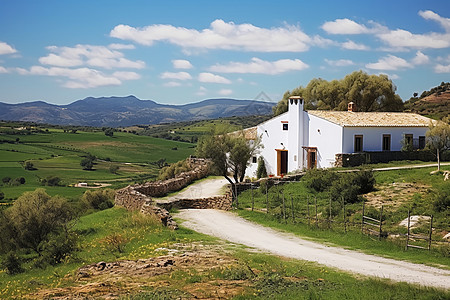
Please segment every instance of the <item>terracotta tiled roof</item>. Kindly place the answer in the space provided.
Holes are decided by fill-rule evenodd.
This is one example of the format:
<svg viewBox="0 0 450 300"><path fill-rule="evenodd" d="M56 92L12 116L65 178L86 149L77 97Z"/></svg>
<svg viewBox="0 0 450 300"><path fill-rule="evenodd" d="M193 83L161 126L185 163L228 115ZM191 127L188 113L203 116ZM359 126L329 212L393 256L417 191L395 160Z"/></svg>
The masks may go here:
<svg viewBox="0 0 450 300"><path fill-rule="evenodd" d="M431 122L437 122L429 118L417 114L411 113L387 112L360 112L338 111L325 111L315 110L313 111L308 111L309 114L313 115L344 127L428 127Z"/></svg>

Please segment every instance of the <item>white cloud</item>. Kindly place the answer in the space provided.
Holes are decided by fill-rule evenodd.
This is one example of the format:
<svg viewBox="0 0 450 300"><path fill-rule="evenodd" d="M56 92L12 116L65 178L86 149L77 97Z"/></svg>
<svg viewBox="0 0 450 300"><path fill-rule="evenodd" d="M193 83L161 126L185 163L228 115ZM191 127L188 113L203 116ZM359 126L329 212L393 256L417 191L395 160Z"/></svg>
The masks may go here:
<svg viewBox="0 0 450 300"><path fill-rule="evenodd" d="M104 86L117 86L122 84L122 80L135 80L140 78L140 75L134 72L115 72L111 74L106 74L103 72L93 69L82 67L84 68L74 68L50 67L50 68L39 66L33 66L28 70L21 68L16 68L17 72L22 75L38 75L65 78L63 82L62 86L68 88L94 88Z"/></svg>
<svg viewBox="0 0 450 300"><path fill-rule="evenodd" d="M209 83L232 84L230 80L226 78L215 74L204 72L199 74L198 79L200 82Z"/></svg>
<svg viewBox="0 0 450 300"><path fill-rule="evenodd" d="M6 43L0 41L0 55L7 54L13 54L17 52L17 50L13 48L13 47Z"/></svg>
<svg viewBox="0 0 450 300"><path fill-rule="evenodd" d="M369 47L365 46L367 45L355 43L355 42L350 40L348 41L341 44L343 45L341 45L343 49L352 50L369 50Z"/></svg>
<svg viewBox="0 0 450 300"><path fill-rule="evenodd" d="M200 85L198 92L197 90L196 95L200 96L204 96L206 94L207 90L205 87L201 86Z"/></svg>
<svg viewBox="0 0 450 300"><path fill-rule="evenodd" d="M181 83L180 82L176 82L172 81L170 82L169 82L162 84L166 87L177 87L181 86Z"/></svg>
<svg viewBox="0 0 450 300"><path fill-rule="evenodd" d="M401 58L391 55L389 55L385 57L378 60L378 61L379 62L366 64L367 69L382 70L397 70L403 68L410 68L413 66L405 60Z"/></svg>
<svg viewBox="0 0 450 300"><path fill-rule="evenodd" d="M158 24L148 26L141 28L132 27L127 25L118 25L110 32L110 36L124 40L128 40L145 45L150 46L159 41L165 41L185 48L198 49L220 49L246 51L273 52L299 52L308 50L311 44L317 43L306 34L297 26L291 26L286 24L284 27L266 28L257 27L251 24L237 24L217 19L210 24L210 27L199 31L195 29Z"/></svg>
<svg viewBox="0 0 450 300"><path fill-rule="evenodd" d="M134 72L117 71L112 74L112 75L117 78L121 80L136 80L141 78L141 77L138 73Z"/></svg>
<svg viewBox="0 0 450 300"><path fill-rule="evenodd" d="M430 34L414 34L408 31L400 29L398 29L386 33L382 33L377 35L382 41L386 43L392 47L397 47L426 48L430 48L437 49L450 47L450 34L428 33Z"/></svg>
<svg viewBox="0 0 450 300"><path fill-rule="evenodd" d="M187 60L172 60L173 67L177 69L189 69L193 68L192 64Z"/></svg>
<svg viewBox="0 0 450 300"><path fill-rule="evenodd" d="M337 60L331 60L325 59L325 61L328 65L337 67L341 67L354 65L354 62L350 60L343 59Z"/></svg>
<svg viewBox="0 0 450 300"><path fill-rule="evenodd" d="M139 60L137 61L132 61L125 58L122 52L103 46L83 45L78 44L74 47L64 47L50 46L46 48L52 53L39 59L40 64L61 67L79 67L84 66L99 67L107 69L118 68L124 68L141 69L145 67L145 62Z"/></svg>
<svg viewBox="0 0 450 300"><path fill-rule="evenodd" d="M424 11L419 11L418 15L419 14L422 18L429 20L432 20L437 22L444 28L446 32L450 32L450 18L445 18L440 16L432 11L428 10Z"/></svg>
<svg viewBox="0 0 450 300"><path fill-rule="evenodd" d="M169 79L184 80L188 80L192 79L192 77L189 73L185 72L175 72L177 73L169 72L165 72L160 75L160 78L165 79Z"/></svg>
<svg viewBox="0 0 450 300"><path fill-rule="evenodd" d="M218 91L219 95L226 96L230 95L234 92L230 89L222 89Z"/></svg>
<svg viewBox="0 0 450 300"><path fill-rule="evenodd" d="M412 61L413 64L418 65L427 64L430 60L428 56L424 54L420 51L417 51L415 56Z"/></svg>
<svg viewBox="0 0 450 300"><path fill-rule="evenodd" d="M434 69L435 72L438 73L450 73L450 64L448 65L437 64Z"/></svg>
<svg viewBox="0 0 450 300"><path fill-rule="evenodd" d="M115 43L108 45L109 50L110 49L119 50L124 50L135 49L135 46L131 44L120 44Z"/></svg>
<svg viewBox="0 0 450 300"><path fill-rule="evenodd" d="M9 73L9 71L5 68L1 66L0 67L0 74L3 73Z"/></svg>
<svg viewBox="0 0 450 300"><path fill-rule="evenodd" d="M303 70L309 67L307 64L298 59L293 60L289 59L284 59L276 61L265 61L255 57L254 56L249 63L231 62L229 64L225 65L216 64L208 69L213 72L226 73L238 73L269 74L273 75L297 70Z"/></svg>
<svg viewBox="0 0 450 300"><path fill-rule="evenodd" d="M370 32L369 28L368 28L364 25L359 24L352 20L346 18L344 19L337 19L334 21L329 21L324 23L321 27L323 30L330 34L359 34L368 33Z"/></svg>

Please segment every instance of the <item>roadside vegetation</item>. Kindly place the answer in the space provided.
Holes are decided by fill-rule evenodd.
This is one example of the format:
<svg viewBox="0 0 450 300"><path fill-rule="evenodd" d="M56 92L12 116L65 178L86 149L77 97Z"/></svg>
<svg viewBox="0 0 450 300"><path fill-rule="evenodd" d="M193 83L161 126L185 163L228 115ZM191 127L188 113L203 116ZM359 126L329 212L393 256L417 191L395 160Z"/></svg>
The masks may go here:
<svg viewBox="0 0 450 300"><path fill-rule="evenodd" d="M420 168L374 172L367 170L354 173L339 173L329 170L311 170L298 182L275 184L263 181L261 187L241 193L238 198L239 207L238 214L248 219L269 227L273 227L324 242L361 250L368 253L429 264L450 266L450 241L442 239L450 227L450 191L448 181L444 181L443 172L433 172L435 168ZM411 214L425 217L433 215L433 226L431 250L411 249L405 250L407 228L398 224L408 217L408 209ZM365 207L365 215L375 219L380 219L381 205L383 208L381 236L361 234L361 225L363 202ZM431 222L425 218L414 225L410 232L427 236ZM415 245L428 246L424 241L415 241ZM443 166L441 170L450 170L450 166ZM378 233L380 229L368 227Z"/></svg>

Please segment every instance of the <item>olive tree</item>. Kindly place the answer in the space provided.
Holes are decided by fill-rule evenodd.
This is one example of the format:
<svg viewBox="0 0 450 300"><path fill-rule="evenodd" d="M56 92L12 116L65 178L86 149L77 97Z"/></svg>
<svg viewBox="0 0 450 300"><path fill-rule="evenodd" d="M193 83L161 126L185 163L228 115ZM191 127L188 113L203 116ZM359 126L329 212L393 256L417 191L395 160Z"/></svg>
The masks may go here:
<svg viewBox="0 0 450 300"><path fill-rule="evenodd" d="M426 141L428 148L436 151L438 167L438 171L440 171L440 153L446 150L450 150L450 125L444 122L436 122L430 124L429 129L426 133Z"/></svg>

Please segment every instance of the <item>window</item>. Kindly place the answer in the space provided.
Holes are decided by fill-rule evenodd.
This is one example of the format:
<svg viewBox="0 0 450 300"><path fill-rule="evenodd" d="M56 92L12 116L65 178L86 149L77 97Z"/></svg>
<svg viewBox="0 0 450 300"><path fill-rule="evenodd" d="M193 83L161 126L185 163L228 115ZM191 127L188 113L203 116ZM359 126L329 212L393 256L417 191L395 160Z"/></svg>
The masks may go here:
<svg viewBox="0 0 450 300"><path fill-rule="evenodd" d="M254 156L252 158L252 163L257 163L257 158L258 157Z"/></svg>
<svg viewBox="0 0 450 300"><path fill-rule="evenodd" d="M288 130L288 124L287 123L283 123L282 125L282 129L284 130Z"/></svg>
<svg viewBox="0 0 450 300"><path fill-rule="evenodd" d="M419 136L419 149L424 149L426 144L425 136Z"/></svg>
<svg viewBox="0 0 450 300"><path fill-rule="evenodd" d="M390 151L391 149L391 135L389 134L383 134L382 143L382 150L385 151Z"/></svg>
<svg viewBox="0 0 450 300"><path fill-rule="evenodd" d="M354 152L362 152L363 150L363 135L355 135L354 140Z"/></svg>

